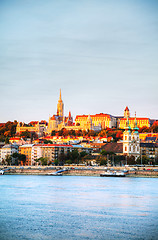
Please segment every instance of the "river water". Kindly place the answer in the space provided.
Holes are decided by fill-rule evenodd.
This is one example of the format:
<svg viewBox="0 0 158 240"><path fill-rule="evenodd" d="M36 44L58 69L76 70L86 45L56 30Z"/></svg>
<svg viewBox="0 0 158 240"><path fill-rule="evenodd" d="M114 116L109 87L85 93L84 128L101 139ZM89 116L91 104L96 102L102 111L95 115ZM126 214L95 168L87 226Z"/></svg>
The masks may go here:
<svg viewBox="0 0 158 240"><path fill-rule="evenodd" d="M158 239L158 178L106 178L78 176L43 176L5 175L0 177L0 240L15 240L35 239L42 240L53 239L58 240L67 239L71 240L96 239L141 239L143 240Z"/></svg>

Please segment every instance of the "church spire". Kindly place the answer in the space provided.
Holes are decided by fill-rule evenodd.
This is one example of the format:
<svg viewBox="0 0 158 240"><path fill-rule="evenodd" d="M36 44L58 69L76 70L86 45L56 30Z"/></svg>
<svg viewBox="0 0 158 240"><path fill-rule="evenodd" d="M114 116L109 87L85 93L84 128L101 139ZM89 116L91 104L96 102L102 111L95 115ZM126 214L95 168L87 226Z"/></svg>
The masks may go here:
<svg viewBox="0 0 158 240"><path fill-rule="evenodd" d="M59 101L58 99L57 110L57 115L61 117L65 116L64 115L64 106L63 102L61 98L61 90L60 88Z"/></svg>
<svg viewBox="0 0 158 240"><path fill-rule="evenodd" d="M135 117L134 126L134 130L137 131L139 130L137 123L136 115L136 111L135 113Z"/></svg>
<svg viewBox="0 0 158 240"><path fill-rule="evenodd" d="M62 100L61 95L61 88L60 91L59 100Z"/></svg>

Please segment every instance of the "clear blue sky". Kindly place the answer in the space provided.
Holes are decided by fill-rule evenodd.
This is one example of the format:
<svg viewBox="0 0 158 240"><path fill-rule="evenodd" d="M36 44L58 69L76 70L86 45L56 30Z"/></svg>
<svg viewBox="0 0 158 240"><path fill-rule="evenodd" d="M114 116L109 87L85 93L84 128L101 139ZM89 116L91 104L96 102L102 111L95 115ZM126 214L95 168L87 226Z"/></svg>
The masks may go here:
<svg viewBox="0 0 158 240"><path fill-rule="evenodd" d="M117 0L0 0L0 7L0 122L5 122L14 119L27 122L34 120L48 119L50 115L56 113L56 107L59 96L59 89L62 88L62 96L65 106L65 116L70 109L74 118L76 114L93 114L102 112L114 115L123 115L124 107L128 106L132 115L137 111L137 116L142 117L158 118L158 0Z"/></svg>

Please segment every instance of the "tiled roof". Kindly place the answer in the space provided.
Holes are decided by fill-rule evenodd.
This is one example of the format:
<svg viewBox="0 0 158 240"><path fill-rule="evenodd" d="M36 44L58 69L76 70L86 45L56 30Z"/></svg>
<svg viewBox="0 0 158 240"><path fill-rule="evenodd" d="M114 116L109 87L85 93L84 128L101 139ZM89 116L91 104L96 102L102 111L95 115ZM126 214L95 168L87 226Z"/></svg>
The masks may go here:
<svg viewBox="0 0 158 240"><path fill-rule="evenodd" d="M106 143L102 148L103 149L106 151L117 153L123 153L123 143L111 142L110 143Z"/></svg>
<svg viewBox="0 0 158 240"><path fill-rule="evenodd" d="M149 118L140 118L136 117L136 120L149 120ZM135 120L135 118L134 117L130 117L129 120L130 121L131 120ZM127 120L127 118L123 118L120 120Z"/></svg>
<svg viewBox="0 0 158 240"><path fill-rule="evenodd" d="M101 113L100 114L90 115L91 118L96 117L106 117L110 118L111 116L112 115ZM88 118L89 115L76 115L75 121L76 120L79 118Z"/></svg>

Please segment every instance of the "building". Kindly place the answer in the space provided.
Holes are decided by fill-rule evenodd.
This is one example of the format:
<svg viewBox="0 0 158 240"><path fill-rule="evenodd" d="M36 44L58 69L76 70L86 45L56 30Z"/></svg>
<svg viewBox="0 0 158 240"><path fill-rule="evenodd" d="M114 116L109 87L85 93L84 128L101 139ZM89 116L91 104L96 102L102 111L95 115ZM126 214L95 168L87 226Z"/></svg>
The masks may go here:
<svg viewBox="0 0 158 240"><path fill-rule="evenodd" d="M24 154L26 156L26 160L25 165L30 166L28 165L32 165L32 148L33 144L26 144L19 147L19 152L20 154Z"/></svg>
<svg viewBox="0 0 158 240"><path fill-rule="evenodd" d="M42 146L44 145L40 144L33 144L32 147L31 157L31 161L32 165L36 165L36 160L42 157Z"/></svg>
<svg viewBox="0 0 158 240"><path fill-rule="evenodd" d="M128 117L127 115L125 131L123 133L123 154L127 155L128 156L134 156L136 160L140 155L140 144L139 133L138 131L139 129L137 125L137 120L135 115L135 120L134 124L133 129L131 128L129 122Z"/></svg>
<svg viewBox="0 0 158 240"><path fill-rule="evenodd" d="M6 157L9 156L10 156L14 153L18 153L18 145L16 144L8 144L4 145L1 149L1 155L0 153L1 156L0 161L1 163L6 160Z"/></svg>
<svg viewBox="0 0 158 240"><path fill-rule="evenodd" d="M158 143L148 142L142 142L144 143L140 143L140 149L141 157L146 156L148 158L154 163L155 159L158 158Z"/></svg>
<svg viewBox="0 0 158 240"><path fill-rule="evenodd" d="M130 117L130 112L128 107L126 106L125 110L124 111L124 117L116 117L117 119L117 127L121 129L125 129L126 127L126 120L128 116L128 120L131 128L134 128L135 120L135 118L134 117ZM137 124L138 128L147 127L149 128L151 124L150 123L150 119L148 118L138 118L137 116L136 121L137 119Z"/></svg>
<svg viewBox="0 0 158 240"><path fill-rule="evenodd" d="M54 163L54 160L57 160L60 154L62 153L66 154L71 151L72 151L73 147L72 145L67 145L51 144L43 144L41 148L42 150L42 157L46 158L48 159L48 163Z"/></svg>
<svg viewBox="0 0 158 240"><path fill-rule="evenodd" d="M43 136L45 131L46 131L46 122L45 124L42 120L41 122L37 121L32 121L34 122L30 122L29 124L26 124L18 122L17 125L16 130L16 134L21 134L23 132L28 131L32 133L36 133L38 136L39 137Z"/></svg>
<svg viewBox="0 0 158 240"><path fill-rule="evenodd" d="M91 128L90 130L94 130L98 131L102 129L109 128L117 127L116 126L116 119L115 117L108 114L100 113L101 114L89 115L77 115L75 120L75 124L76 126L80 126L82 129L87 130L88 127L92 127Z"/></svg>
<svg viewBox="0 0 158 240"><path fill-rule="evenodd" d="M73 119L71 115L71 114L70 110L69 113L68 117L65 117L64 114L64 104L62 100L61 94L61 90L60 88L60 92L59 99L57 105L57 114L52 116L53 117L49 117L48 126L46 132L48 134L52 134L50 133L54 130L61 130L62 128L66 128L73 129Z"/></svg>

